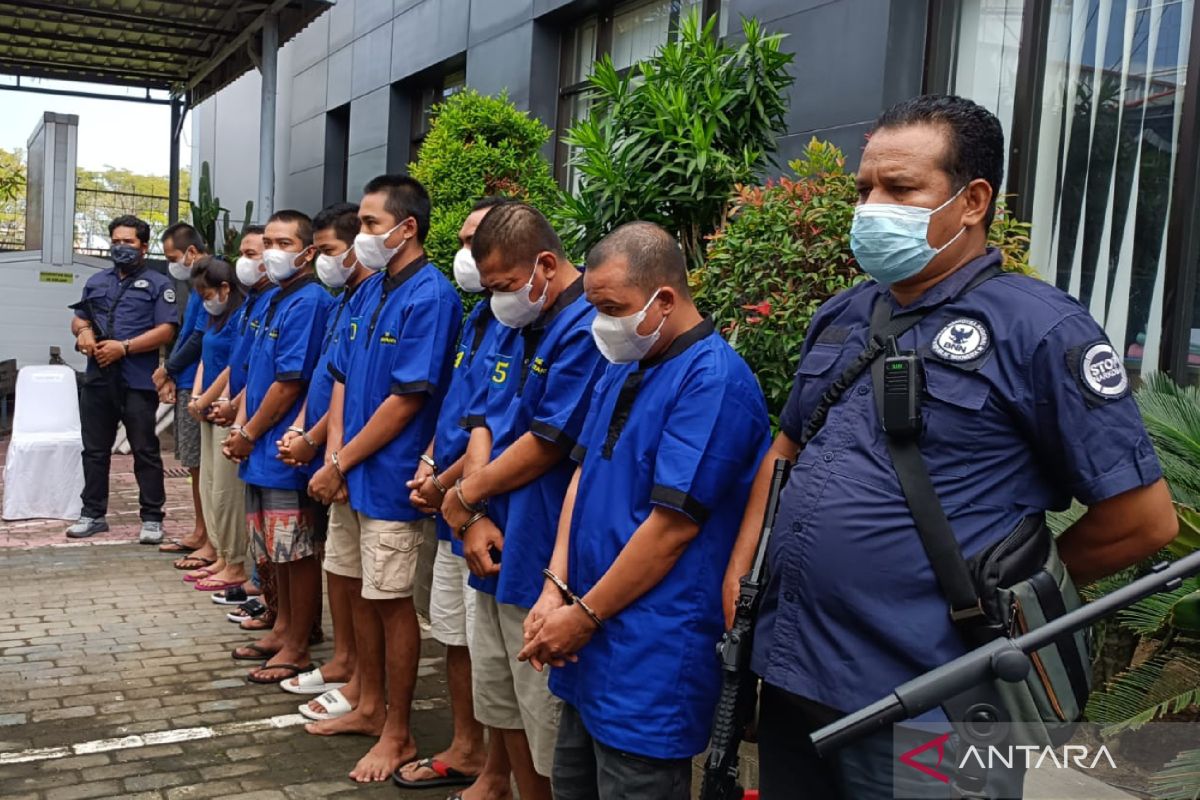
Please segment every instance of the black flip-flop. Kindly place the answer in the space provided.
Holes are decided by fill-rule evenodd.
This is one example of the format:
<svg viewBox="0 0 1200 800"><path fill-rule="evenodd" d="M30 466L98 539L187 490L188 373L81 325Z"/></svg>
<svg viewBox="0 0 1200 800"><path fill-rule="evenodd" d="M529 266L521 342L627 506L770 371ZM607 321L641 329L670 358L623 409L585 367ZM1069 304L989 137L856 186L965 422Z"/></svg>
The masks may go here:
<svg viewBox="0 0 1200 800"><path fill-rule="evenodd" d="M234 648L231 652L233 660L252 661L261 661L272 657L279 651L265 648L255 643L251 643ZM248 656L238 655L238 650L249 650L255 654Z"/></svg>
<svg viewBox="0 0 1200 800"><path fill-rule="evenodd" d="M269 665L264 661L262 666L252 672L247 674L246 679L249 683L265 685L269 684L273 685L296 677L304 672L310 671L313 667L311 664L306 667L301 667L297 665L287 663L283 664ZM288 670L291 674L270 679L256 678L253 672L264 671L267 670Z"/></svg>
<svg viewBox="0 0 1200 800"><path fill-rule="evenodd" d="M186 555L178 560L172 565L176 570L187 571L194 571L211 566L216 563L216 559L207 559L190 555ZM179 562L198 562L197 565L181 566Z"/></svg>
<svg viewBox="0 0 1200 800"><path fill-rule="evenodd" d="M478 776L465 774L432 757L428 757L402 766L392 773L392 780L395 785L401 788L417 790L425 789L464 786L469 786L475 782ZM401 771L405 766L414 765L419 768L433 771L438 777L425 780L411 781L404 779L401 775Z"/></svg>
<svg viewBox="0 0 1200 800"><path fill-rule="evenodd" d="M187 555L200 548L185 546L180 539L172 539L159 545L158 552L165 554Z"/></svg>

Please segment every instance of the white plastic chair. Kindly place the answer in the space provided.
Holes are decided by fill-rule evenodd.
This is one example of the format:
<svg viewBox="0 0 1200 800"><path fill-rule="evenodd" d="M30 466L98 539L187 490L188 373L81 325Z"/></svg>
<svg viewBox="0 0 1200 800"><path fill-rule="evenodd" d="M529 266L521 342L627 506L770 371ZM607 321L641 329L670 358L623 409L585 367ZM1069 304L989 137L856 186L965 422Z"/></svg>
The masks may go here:
<svg viewBox="0 0 1200 800"><path fill-rule="evenodd" d="M3 517L8 520L38 518L77 519L82 507L80 495L84 482L83 474L81 425L75 372L69 366L25 366L18 373L12 436L5 461Z"/></svg>

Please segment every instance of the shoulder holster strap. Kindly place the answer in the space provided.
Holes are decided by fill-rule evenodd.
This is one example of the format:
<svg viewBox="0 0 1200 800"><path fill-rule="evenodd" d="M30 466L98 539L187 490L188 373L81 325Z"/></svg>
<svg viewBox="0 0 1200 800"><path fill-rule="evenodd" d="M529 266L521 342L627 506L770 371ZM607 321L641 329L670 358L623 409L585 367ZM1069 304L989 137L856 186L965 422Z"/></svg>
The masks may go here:
<svg viewBox="0 0 1200 800"><path fill-rule="evenodd" d="M884 439L923 546L940 587L949 602L951 619L972 646L977 646L993 638L972 576L937 494L916 437L893 435L885 431ZM871 329L873 341L881 332L886 342L891 319L891 307L881 295L872 312ZM872 384L879 420L883 421L884 375L884 360L877 358L872 363ZM998 268L986 270L969 283L956 297L960 297L985 281L1001 273Z"/></svg>

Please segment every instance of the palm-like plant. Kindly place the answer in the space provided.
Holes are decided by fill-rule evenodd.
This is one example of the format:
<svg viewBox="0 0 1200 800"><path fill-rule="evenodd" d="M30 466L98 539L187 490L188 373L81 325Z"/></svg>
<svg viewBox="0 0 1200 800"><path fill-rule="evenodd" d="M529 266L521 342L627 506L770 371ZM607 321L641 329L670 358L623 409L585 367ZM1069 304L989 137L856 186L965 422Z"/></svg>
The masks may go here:
<svg viewBox="0 0 1200 800"><path fill-rule="evenodd" d="M1175 591L1151 596L1117 615L1116 625L1138 637L1141 651L1150 653L1093 695L1087 709L1088 719L1106 726L1105 733L1134 730L1154 720L1200 706L1200 649L1196 643L1200 632L1200 579L1192 578ZM1136 398L1172 494L1180 524L1180 535L1168 548L1167 557L1179 557L1200 548L1200 389L1179 386L1162 374L1148 375ZM1161 800L1196 800L1200 795L1200 749L1183 752L1152 779L1155 796ZM1086 595L1101 595L1126 583L1137 568L1112 576L1085 589Z"/></svg>

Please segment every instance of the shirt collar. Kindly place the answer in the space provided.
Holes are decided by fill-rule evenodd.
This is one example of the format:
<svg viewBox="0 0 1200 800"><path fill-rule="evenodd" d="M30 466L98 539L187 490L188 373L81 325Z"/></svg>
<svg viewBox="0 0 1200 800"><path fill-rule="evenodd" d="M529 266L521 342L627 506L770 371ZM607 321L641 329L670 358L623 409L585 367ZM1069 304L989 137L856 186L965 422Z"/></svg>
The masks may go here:
<svg viewBox="0 0 1200 800"><path fill-rule="evenodd" d="M906 312L939 304L957 295L977 276L986 269L1002 264L1002 254L996 248L988 247L984 255L978 257L959 268L948 277L936 284L911 304L902 308ZM877 291L886 295L894 308L901 308L889 290L880 286Z"/></svg>
<svg viewBox="0 0 1200 800"><path fill-rule="evenodd" d="M705 316L700 322L687 331L677 336L667 349L660 354L652 358L642 360L639 365L643 369L655 366L673 358L683 353L693 345L714 333L715 326L711 318Z"/></svg>
<svg viewBox="0 0 1200 800"><path fill-rule="evenodd" d="M529 327L536 329L543 329L549 326L554 318L577 299L583 295L584 287L582 273L576 280L560 293L553 304L542 313Z"/></svg>
<svg viewBox="0 0 1200 800"><path fill-rule="evenodd" d="M411 261L394 275L385 271L383 281L383 292L386 294L398 288L417 273L418 271L428 263L428 257L423 253Z"/></svg>
<svg viewBox="0 0 1200 800"><path fill-rule="evenodd" d="M122 282L136 278L147 269L148 265L144 259L132 272L124 276L121 273L120 268L114 265L111 269L112 274L117 278L118 282Z"/></svg>

